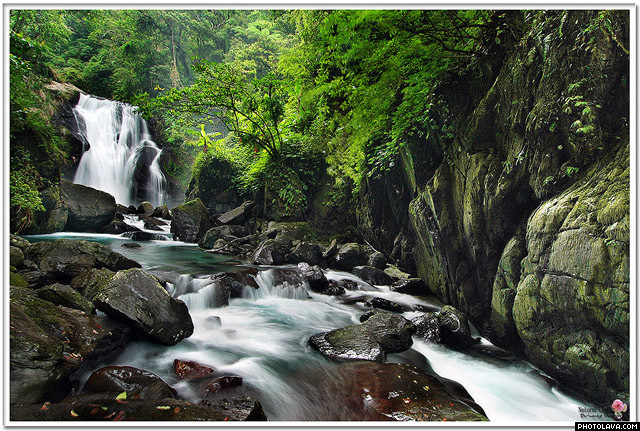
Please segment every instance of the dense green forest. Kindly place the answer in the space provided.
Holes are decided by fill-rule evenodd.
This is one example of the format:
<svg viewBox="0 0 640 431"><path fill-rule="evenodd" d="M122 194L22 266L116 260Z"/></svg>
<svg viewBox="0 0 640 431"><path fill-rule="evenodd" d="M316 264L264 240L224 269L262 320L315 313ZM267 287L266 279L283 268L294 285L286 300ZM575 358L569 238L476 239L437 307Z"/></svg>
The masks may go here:
<svg viewBox="0 0 640 431"><path fill-rule="evenodd" d="M376 176L393 166L400 147L408 140L434 140L435 157L446 157L457 148L449 128L447 103L433 91L445 74L477 68L477 60L515 43L525 29L545 19L543 12L449 11L328 11L78 10L14 10L11 14L11 134L28 129L40 136L49 162L67 163L69 150L48 125L47 113L39 109L43 95L38 89L49 79L73 84L90 94L137 104L154 120L161 144L172 149L174 157L165 164L165 171L203 193L221 188L214 183L223 183L241 194L261 196L265 204L284 216L304 216L317 189L311 186L327 173L333 187L326 200L343 205L355 196L364 177ZM40 207L37 191L56 178L47 167L30 164L30 154L12 150L12 210L22 217L18 227L26 226ZM603 14L593 26L605 28L607 17Z"/></svg>

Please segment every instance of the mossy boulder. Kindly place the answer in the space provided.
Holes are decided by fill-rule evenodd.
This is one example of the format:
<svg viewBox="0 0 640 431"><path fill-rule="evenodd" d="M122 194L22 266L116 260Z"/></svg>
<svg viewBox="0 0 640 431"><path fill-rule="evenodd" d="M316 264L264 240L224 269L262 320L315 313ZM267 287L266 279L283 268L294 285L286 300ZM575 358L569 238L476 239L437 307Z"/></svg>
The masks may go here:
<svg viewBox="0 0 640 431"><path fill-rule="evenodd" d="M83 272L71 280L70 286L77 291L82 294L84 298L88 299L89 301L93 301L94 297L103 290L104 290L115 274L115 272L105 268L98 269L92 268Z"/></svg>
<svg viewBox="0 0 640 431"><path fill-rule="evenodd" d="M23 264L24 260L24 254L20 248L14 246L10 246L9 249L10 261L10 265L17 268L19 267Z"/></svg>
<svg viewBox="0 0 640 431"><path fill-rule="evenodd" d="M195 243L201 239L210 228L208 210L199 198L175 207L172 211L171 231L174 235L175 239L186 242Z"/></svg>
<svg viewBox="0 0 640 431"><path fill-rule="evenodd" d="M69 286L60 283L56 283L51 285L40 288L35 291L38 297L54 304L63 306L74 309L80 310L86 313L91 313L94 308L92 303L86 299L78 292Z"/></svg>

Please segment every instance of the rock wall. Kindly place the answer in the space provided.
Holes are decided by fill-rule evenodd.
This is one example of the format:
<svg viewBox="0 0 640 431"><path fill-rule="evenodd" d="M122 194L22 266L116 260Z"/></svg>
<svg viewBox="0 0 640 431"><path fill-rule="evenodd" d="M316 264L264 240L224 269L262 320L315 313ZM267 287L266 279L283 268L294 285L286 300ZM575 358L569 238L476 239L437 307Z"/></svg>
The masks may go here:
<svg viewBox="0 0 640 431"><path fill-rule="evenodd" d="M364 237L382 244L387 254L392 234L408 229L417 273L440 299L466 312L481 332L497 344L523 352L531 361L554 377L586 395L610 404L615 397L628 399L629 311L629 57L624 48L628 46L629 12L607 12L610 28L598 27L603 16L594 11L550 11L545 14L514 11L523 15L520 27L507 29L517 36L511 46L466 70L467 75L453 76L437 90L435 99L445 100L438 117L454 134L445 144L431 141L405 144L399 159L404 177L391 172L382 180L384 193L364 187L359 214L378 214L384 221L359 216ZM387 197L400 188L411 201L399 211L402 201L393 202ZM372 194L396 207L392 214L384 215ZM438 162L434 169L422 161L426 156ZM433 149L444 148L442 155Z"/></svg>

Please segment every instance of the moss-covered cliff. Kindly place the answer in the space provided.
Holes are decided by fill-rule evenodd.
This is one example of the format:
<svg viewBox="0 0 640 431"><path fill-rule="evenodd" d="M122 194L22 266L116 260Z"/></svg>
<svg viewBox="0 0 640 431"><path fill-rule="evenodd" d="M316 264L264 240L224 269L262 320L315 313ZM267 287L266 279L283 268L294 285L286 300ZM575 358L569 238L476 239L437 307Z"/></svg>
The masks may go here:
<svg viewBox="0 0 640 431"><path fill-rule="evenodd" d="M431 132L423 142L406 142L396 165L379 183L363 186L358 214L362 235L390 255L399 236L407 236L417 272L440 299L465 311L484 334L497 344L519 349L535 364L576 390L607 403L619 396L628 399L629 353L629 57L628 53L629 15L626 11L556 11L544 13L525 13L519 26L512 26L514 43L443 82L436 95L438 124L447 124L447 136ZM438 141L449 139L444 150Z"/></svg>

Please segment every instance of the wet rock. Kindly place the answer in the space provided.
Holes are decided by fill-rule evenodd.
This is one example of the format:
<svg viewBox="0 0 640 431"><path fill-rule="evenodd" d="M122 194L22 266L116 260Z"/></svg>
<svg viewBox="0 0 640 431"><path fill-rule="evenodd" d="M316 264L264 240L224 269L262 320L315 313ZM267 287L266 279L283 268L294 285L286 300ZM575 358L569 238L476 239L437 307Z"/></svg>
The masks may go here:
<svg viewBox="0 0 640 431"><path fill-rule="evenodd" d="M140 214L147 215L149 216L153 214L154 210L154 209L153 205L149 202L148 201L144 201L138 206L136 210L136 214Z"/></svg>
<svg viewBox="0 0 640 431"><path fill-rule="evenodd" d="M366 305L373 308L382 309L398 313L405 311L405 307L399 304L381 297L375 297L366 301L365 304Z"/></svg>
<svg viewBox="0 0 640 431"><path fill-rule="evenodd" d="M129 214L136 214L137 212L137 208L135 206L131 205L127 207L128 213Z"/></svg>
<svg viewBox="0 0 640 431"><path fill-rule="evenodd" d="M181 379L195 379L209 376L209 375L215 371L213 368L200 364L194 361L186 361L175 359L173 365L175 374Z"/></svg>
<svg viewBox="0 0 640 431"><path fill-rule="evenodd" d="M396 292L412 295L427 295L429 292L427 287L423 279L419 278L410 278L406 279L402 279L395 282L391 285L391 291Z"/></svg>
<svg viewBox="0 0 640 431"><path fill-rule="evenodd" d="M23 264L24 260L24 255L21 249L17 247L13 246L9 246L10 262L10 266L16 267L17 268L19 267Z"/></svg>
<svg viewBox="0 0 640 431"><path fill-rule="evenodd" d="M140 264L112 250L106 246L95 242L80 240L60 239L53 242L41 242L32 244L27 250L26 257L37 263L41 271L47 273L57 279L70 279L91 268L105 268L116 271L122 269L139 268Z"/></svg>
<svg viewBox="0 0 640 431"><path fill-rule="evenodd" d="M384 269L384 272L391 277L397 280L399 280L411 278L411 275L405 272L400 270L400 269L393 265L387 265L387 268Z"/></svg>
<svg viewBox="0 0 640 431"><path fill-rule="evenodd" d="M292 263L298 263L305 262L311 265L317 265L323 263L323 256L322 251L319 245L314 243L306 242L300 242L292 251L291 253L286 256L286 261Z"/></svg>
<svg viewBox="0 0 640 431"><path fill-rule="evenodd" d="M181 241L195 243L199 241L210 228L208 212L202 201L198 198L177 207L172 210L171 232L174 233L175 238Z"/></svg>
<svg viewBox="0 0 640 431"><path fill-rule="evenodd" d="M79 394L67 398L61 402L49 405L43 410L41 404L33 405L22 404L10 407L10 420L15 421L154 421L160 422L171 421L246 421L267 420L260 402L250 397L227 399L216 401L203 400L200 404L196 405L186 401L168 398L162 399L129 399L125 404L117 402L114 395L109 398L95 394ZM74 414L69 414L73 410Z"/></svg>
<svg viewBox="0 0 640 431"><path fill-rule="evenodd" d="M243 225L250 217L255 204L253 201L244 201L240 206L221 215L217 219L217 223L222 224Z"/></svg>
<svg viewBox="0 0 640 431"><path fill-rule="evenodd" d="M374 285L391 285L395 280L379 269L369 266L357 266L352 269L353 274L359 277L368 283Z"/></svg>
<svg viewBox="0 0 640 431"><path fill-rule="evenodd" d="M416 326L416 331L415 336L438 344L441 340L441 335L440 322L436 313L430 312L414 318L410 321Z"/></svg>
<svg viewBox="0 0 640 431"><path fill-rule="evenodd" d="M164 240L168 240L168 236L163 234L141 231L134 231L136 232L131 232L124 235L124 236L129 238L135 241L143 241Z"/></svg>
<svg viewBox="0 0 640 431"><path fill-rule="evenodd" d="M309 284L310 289L315 292L322 293L327 293L329 286L329 282L323 272L321 268L317 265L312 266L305 262L303 262L298 264L298 268L302 274L302 278Z"/></svg>
<svg viewBox="0 0 640 431"><path fill-rule="evenodd" d="M250 236L237 238L229 236L227 237L217 239L210 250L205 250L208 252L218 254L225 254L238 256L249 252L253 249L254 237Z"/></svg>
<svg viewBox="0 0 640 431"><path fill-rule="evenodd" d="M56 283L51 285L40 288L35 291L38 297L53 304L83 311L86 313L91 313L94 308L92 303L86 299L78 292L69 286L60 283Z"/></svg>
<svg viewBox="0 0 640 431"><path fill-rule="evenodd" d="M141 246L140 244L131 242L132 243L124 243L120 246L122 247L129 248L140 248Z"/></svg>
<svg viewBox="0 0 640 431"><path fill-rule="evenodd" d="M236 376L223 376L217 378L213 380L206 386L207 394L213 394L226 389L237 387L242 385L243 381L242 377Z"/></svg>
<svg viewBox="0 0 640 431"><path fill-rule="evenodd" d="M474 339L471 335L469 324L467 318L458 310L451 306L445 305L438 314L438 319L441 326L441 334L442 342L455 348L466 349L477 343L480 339Z"/></svg>
<svg viewBox="0 0 640 431"><path fill-rule="evenodd" d="M66 224L64 229L68 231L83 232L100 232L105 225L109 223L113 219L116 212L116 205L114 197L107 193L85 186L62 180L60 182L61 198L66 205L68 214Z"/></svg>
<svg viewBox="0 0 640 431"><path fill-rule="evenodd" d="M107 366L94 371L86 382L83 390L90 393L111 392L120 393L127 390L128 399L139 394L141 399L152 399L175 398L177 392L168 385L158 376L148 371L128 366Z"/></svg>
<svg viewBox="0 0 640 431"><path fill-rule="evenodd" d="M276 265L284 262L284 257L288 251L287 244L284 243L275 239L269 239L262 242L255 251L251 259L252 262L257 265Z"/></svg>
<svg viewBox="0 0 640 431"><path fill-rule="evenodd" d="M368 258L367 249L366 247L356 243L347 243L338 249L334 258L334 264L336 268L347 271L351 271L354 267L359 266L366 265Z"/></svg>
<svg viewBox="0 0 640 431"><path fill-rule="evenodd" d="M153 276L139 269L131 269L117 272L104 289L94 298L93 302L97 309L114 318L130 325L145 336L150 339L165 345L174 345L193 334L193 323L186 305L182 301L172 298Z"/></svg>
<svg viewBox="0 0 640 431"><path fill-rule="evenodd" d="M72 376L93 364L98 360L108 360L120 351L130 338L129 328L110 319L55 305L38 297L33 289L10 287L10 362L10 403L34 403L60 400L72 387Z"/></svg>
<svg viewBox="0 0 640 431"><path fill-rule="evenodd" d="M376 268L380 270L384 270L386 268L387 260L383 254L379 252L375 252L370 255L368 259L367 266L370 266Z"/></svg>
<svg viewBox="0 0 640 431"><path fill-rule="evenodd" d="M101 232L111 234L120 234L126 232L133 232L140 231L140 229L134 226L128 224L121 220L114 219L108 224L104 226L101 230Z"/></svg>
<svg viewBox="0 0 640 431"><path fill-rule="evenodd" d="M130 214L129 209L130 208L121 204L116 204L116 214Z"/></svg>
<svg viewBox="0 0 640 431"><path fill-rule="evenodd" d="M116 273L107 269L98 269L92 268L73 278L70 284L73 289L81 293L84 297L90 301L93 301L94 297L104 289Z"/></svg>
<svg viewBox="0 0 640 431"><path fill-rule="evenodd" d="M21 271L16 275L20 277L20 279L26 281L26 284L31 287L36 288L42 287L51 284L55 282L54 276L49 273L37 270L27 270L25 271ZM18 282L18 279L15 280Z"/></svg>
<svg viewBox="0 0 640 431"><path fill-rule="evenodd" d="M337 242L338 241L334 238L326 250L324 251L322 256L323 260L328 261L334 257L338 250Z"/></svg>
<svg viewBox="0 0 640 431"><path fill-rule="evenodd" d="M169 224L165 221L154 217L153 216L141 215L140 218L144 223L144 225L145 229L158 230L162 230L162 226L166 226Z"/></svg>
<svg viewBox="0 0 640 431"><path fill-rule="evenodd" d="M152 215L153 217L160 218L167 220L171 220L171 215L169 210L166 204L161 205L163 206L159 206L154 209Z"/></svg>
<svg viewBox="0 0 640 431"><path fill-rule="evenodd" d="M208 230L203 237L198 243L198 247L211 250L218 239L230 237L239 238L250 235L250 230L246 227L238 225L224 225L222 226L216 226Z"/></svg>
<svg viewBox="0 0 640 431"><path fill-rule="evenodd" d="M376 312L360 325L355 325L327 332L316 334L309 339L309 345L317 349L326 356L335 360L360 360L383 361L386 353L394 353L404 351L411 347L412 343L411 337L415 330L414 325L402 316L383 312Z"/></svg>

